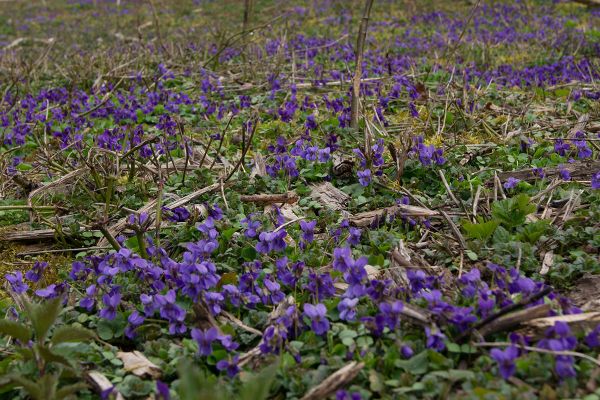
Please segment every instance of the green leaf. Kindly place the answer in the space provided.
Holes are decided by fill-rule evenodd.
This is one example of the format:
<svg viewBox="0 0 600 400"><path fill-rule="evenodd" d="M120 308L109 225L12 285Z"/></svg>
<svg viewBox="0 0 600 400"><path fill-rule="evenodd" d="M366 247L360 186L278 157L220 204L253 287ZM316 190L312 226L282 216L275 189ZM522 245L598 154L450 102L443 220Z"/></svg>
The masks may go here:
<svg viewBox="0 0 600 400"><path fill-rule="evenodd" d="M46 335L58 316L62 307L61 304L62 299L58 296L57 298L40 303L25 302L24 304L33 327L37 338L39 342L44 342Z"/></svg>
<svg viewBox="0 0 600 400"><path fill-rule="evenodd" d="M428 376L432 376L438 378L443 378L451 380L470 380L475 379L475 373L469 370L465 370L449 369L450 370L439 371L435 371L428 374Z"/></svg>
<svg viewBox="0 0 600 400"><path fill-rule="evenodd" d="M36 349L40 356L48 363L57 363L62 364L69 367L72 367L72 363L66 358L60 355L54 353L47 347L42 345L36 344Z"/></svg>
<svg viewBox="0 0 600 400"><path fill-rule="evenodd" d="M471 250L466 250L465 252L468 257L471 261L475 261L478 260L478 257L477 253L476 253Z"/></svg>
<svg viewBox="0 0 600 400"><path fill-rule="evenodd" d="M16 352L21 355L21 357L25 360L30 360L35 358L35 356L32 349L27 347L20 347L15 349Z"/></svg>
<svg viewBox="0 0 600 400"><path fill-rule="evenodd" d="M109 340L116 337L119 337L123 334L127 324L127 321L121 313L118 313L115 319L111 320L101 319L98 321L96 329L99 337L104 340Z"/></svg>
<svg viewBox="0 0 600 400"><path fill-rule="evenodd" d="M385 386L384 384L382 375L373 369L371 369L369 373L370 390L374 392L379 392L383 391Z"/></svg>
<svg viewBox="0 0 600 400"><path fill-rule="evenodd" d="M251 261L256 259L257 253L254 247L249 246L242 248L241 253L242 257L247 261Z"/></svg>
<svg viewBox="0 0 600 400"><path fill-rule="evenodd" d="M53 399L57 399L56 394L57 386L58 388L59 373L45 373L37 382L38 386L39 386L43 396L43 400Z"/></svg>
<svg viewBox="0 0 600 400"><path fill-rule="evenodd" d="M148 395L154 388L154 384L151 382L142 380L142 379L134 375L127 375L122 382L117 385L117 387L120 393L127 398L134 397L140 397Z"/></svg>
<svg viewBox="0 0 600 400"><path fill-rule="evenodd" d="M429 362L428 351L424 351L420 353L407 360L396 360L395 365L397 367L405 370L405 371L415 375L423 374L427 372Z"/></svg>
<svg viewBox="0 0 600 400"><path fill-rule="evenodd" d="M534 245L540 238L548 229L550 222L549 220L540 220L535 222L525 225L522 230L516 237L521 241L528 242Z"/></svg>
<svg viewBox="0 0 600 400"><path fill-rule="evenodd" d="M113 331L111 326L106 322L104 321L107 321L103 319L98 322L97 327L97 332L99 337L103 340L109 340L113 338Z"/></svg>
<svg viewBox="0 0 600 400"><path fill-rule="evenodd" d="M493 234L500 223L500 220L490 220L490 221L478 223L472 223L468 221L464 221L462 224L463 229L469 238L473 239L486 240L490 238Z"/></svg>
<svg viewBox="0 0 600 400"><path fill-rule="evenodd" d="M523 224L526 220L526 216L536 211L536 206L530 202L530 198L525 194L520 194L511 198L494 202L492 205L492 216L506 226L506 227L513 228Z"/></svg>
<svg viewBox="0 0 600 400"><path fill-rule="evenodd" d="M87 384L83 382L73 384L61 387L56 393L56 398L59 399L63 399L70 395L74 394L78 392L87 388L89 388Z"/></svg>
<svg viewBox="0 0 600 400"><path fill-rule="evenodd" d="M493 243L498 244L503 243L501 244L507 243L511 241L511 236L509 232L504 228L500 225L496 230L493 236Z"/></svg>
<svg viewBox="0 0 600 400"><path fill-rule="evenodd" d="M23 324L19 322L13 321L6 319L2 319L0 322L0 333L6 335L10 336L21 341L24 345L28 342L32 335L31 330Z"/></svg>
<svg viewBox="0 0 600 400"><path fill-rule="evenodd" d="M17 385L22 386L30 397L36 400L45 400L48 398L45 393L39 382L35 382L31 380L27 379L20 375L14 375L11 380L17 384Z"/></svg>
<svg viewBox="0 0 600 400"><path fill-rule="evenodd" d="M94 332L85 328L73 326L62 326L55 330L51 339L51 344L56 344L66 342L79 342L94 338L95 336Z"/></svg>
<svg viewBox="0 0 600 400"><path fill-rule="evenodd" d="M240 391L240 396L241 400L264 400L268 398L271 387L277 373L278 366L279 362L275 362L257 374L252 374L244 384Z"/></svg>
<svg viewBox="0 0 600 400"><path fill-rule="evenodd" d="M461 351L460 345L459 345L455 343L447 343L446 346L449 352L458 353L462 352Z"/></svg>

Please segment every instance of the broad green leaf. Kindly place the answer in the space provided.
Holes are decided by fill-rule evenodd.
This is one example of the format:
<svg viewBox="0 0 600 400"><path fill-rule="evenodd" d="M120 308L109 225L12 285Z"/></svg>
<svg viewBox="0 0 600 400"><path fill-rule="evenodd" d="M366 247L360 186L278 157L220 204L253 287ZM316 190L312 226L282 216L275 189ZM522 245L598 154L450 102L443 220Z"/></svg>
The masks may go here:
<svg viewBox="0 0 600 400"><path fill-rule="evenodd" d="M384 390L384 385L383 376L373 369L371 369L369 373L370 390L374 392L380 392Z"/></svg>
<svg viewBox="0 0 600 400"><path fill-rule="evenodd" d="M475 378L475 373L469 370L465 370L449 369L450 370L439 371L435 371L428 374L428 376L433 376L438 378L442 378L452 380L470 380Z"/></svg>
<svg viewBox="0 0 600 400"><path fill-rule="evenodd" d="M25 307L37 337L38 341L43 342L50 327L52 326L59 314L61 309L61 298L52 299L42 303L37 303L25 302Z"/></svg>
<svg viewBox="0 0 600 400"><path fill-rule="evenodd" d="M21 375L13 375L12 380L14 382L18 385L23 387L27 393L30 397L36 400L47 400L48 398L44 392L44 388L38 383L40 382L35 382L25 378Z"/></svg>
<svg viewBox="0 0 600 400"><path fill-rule="evenodd" d="M490 221L478 223L472 223L468 221L464 221L462 225L463 228L468 237L472 239L486 240L490 238L493 234L500 223L500 220L490 220Z"/></svg>
<svg viewBox="0 0 600 400"><path fill-rule="evenodd" d="M31 330L23 324L19 322L13 321L6 319L2 319L0 322L0 334L7 335L19 340L20 341L25 344L28 342L32 335Z"/></svg>
<svg viewBox="0 0 600 400"><path fill-rule="evenodd" d="M36 344L35 346L38 353L48 364L53 362L65 365L65 366L72 367L72 363L66 358L60 355L54 353L47 347L42 345Z"/></svg>
<svg viewBox="0 0 600 400"><path fill-rule="evenodd" d="M244 260L249 261L255 260L257 255L257 252L254 247L249 246L242 248L241 254Z"/></svg>
<svg viewBox="0 0 600 400"><path fill-rule="evenodd" d="M549 220L540 220L535 222L525 225L522 230L516 237L521 241L528 242L534 245L540 238L548 229L550 222Z"/></svg>
<svg viewBox="0 0 600 400"><path fill-rule="evenodd" d="M536 206L530 202L530 198L525 194L520 194L511 198L494 202L492 205L492 214L493 218L498 220L507 227L512 228L522 225L525 221L527 216L536 210Z"/></svg>
<svg viewBox="0 0 600 400"><path fill-rule="evenodd" d="M45 373L37 382L42 392L43 398L44 400L53 399L57 399L56 394L57 386L58 388L59 373Z"/></svg>
<svg viewBox="0 0 600 400"><path fill-rule="evenodd" d="M253 374L244 384L240 390L240 396L241 400L266 400L269 396L270 389L277 374L278 362L275 362L257 374Z"/></svg>
<svg viewBox="0 0 600 400"><path fill-rule="evenodd" d="M106 323L104 319L103 319L98 322L97 327L97 329L96 327L99 337L103 340L109 340L113 338L113 331L111 327L108 323Z"/></svg>
<svg viewBox="0 0 600 400"><path fill-rule="evenodd" d="M427 371L429 363L428 351L424 351L420 353L407 360L398 360L395 362L395 366L404 370L412 374L417 375L423 374Z"/></svg>
<svg viewBox="0 0 600 400"><path fill-rule="evenodd" d="M66 342L78 342L83 341L94 338L95 336L94 332L85 328L72 326L62 326L55 330L51 339L51 344L56 344Z"/></svg>
<svg viewBox="0 0 600 400"><path fill-rule="evenodd" d="M56 392L56 398L58 399L62 399L67 397L68 396L76 393L89 387L88 386L87 384L83 382L79 382L74 384L68 385L61 388Z"/></svg>

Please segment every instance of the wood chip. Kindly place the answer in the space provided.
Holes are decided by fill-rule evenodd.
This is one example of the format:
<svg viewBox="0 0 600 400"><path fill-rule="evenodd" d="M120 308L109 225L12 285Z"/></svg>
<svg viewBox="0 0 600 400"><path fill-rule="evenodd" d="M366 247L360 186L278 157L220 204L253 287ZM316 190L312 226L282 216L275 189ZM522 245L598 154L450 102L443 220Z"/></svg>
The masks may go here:
<svg viewBox="0 0 600 400"><path fill-rule="evenodd" d="M572 300L574 304L586 311L592 311L600 309L600 275L586 274L575 282L572 290L568 293L568 297Z"/></svg>
<svg viewBox="0 0 600 400"><path fill-rule="evenodd" d="M568 138L570 139L574 138L577 133L577 132L584 131L585 128L588 123L590 118L589 114L585 113L579 117L577 122L569 131L567 135ZM595 4L600 4L600 0L596 0L599 2Z"/></svg>
<svg viewBox="0 0 600 400"><path fill-rule="evenodd" d="M254 164L252 168L251 174L251 178L257 175L263 177L267 175L266 168L266 163L264 157L258 152L254 154L253 158Z"/></svg>
<svg viewBox="0 0 600 400"><path fill-rule="evenodd" d="M541 275L546 275L549 271L553 264L554 259L554 255L553 251L550 250L544 254L542 262L542 266L540 272Z"/></svg>
<svg viewBox="0 0 600 400"><path fill-rule="evenodd" d="M98 393L102 393L112 388L113 388L113 394L115 394L115 400L124 400L123 395L119 392L116 389L110 380L106 376L101 373L97 371L91 371L86 373L86 378L92 386L93 389Z"/></svg>
<svg viewBox="0 0 600 400"><path fill-rule="evenodd" d="M147 376L154 379L159 379L162 373L159 367L146 358L141 352L137 351L131 352L118 352L116 356L124 362L124 371L130 372L139 377Z"/></svg>
<svg viewBox="0 0 600 400"><path fill-rule="evenodd" d="M333 210L340 211L345 210L350 196L334 186L329 182L323 182L311 186L311 192L310 197L325 207Z"/></svg>
<svg viewBox="0 0 600 400"><path fill-rule="evenodd" d="M279 212L283 215L285 222L293 221L300 217L296 214L294 206L287 203L280 207L279 208ZM276 222L277 214L276 209L274 205L267 205L264 209L264 213L268 215Z"/></svg>

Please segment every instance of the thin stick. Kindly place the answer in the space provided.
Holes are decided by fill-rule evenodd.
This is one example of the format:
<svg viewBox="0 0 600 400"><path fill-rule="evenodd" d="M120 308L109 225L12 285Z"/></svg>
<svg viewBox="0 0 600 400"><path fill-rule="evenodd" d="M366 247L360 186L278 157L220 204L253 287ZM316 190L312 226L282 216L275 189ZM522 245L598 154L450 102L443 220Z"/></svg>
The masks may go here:
<svg viewBox="0 0 600 400"><path fill-rule="evenodd" d="M252 142L252 140L257 129L258 124L258 120L257 118L253 120L253 125L252 130L246 146L245 144L242 154L240 158L236 164L233 170L231 171L223 182L227 182L239 168L242 164L244 159L247 152L251 146Z"/></svg>
<svg viewBox="0 0 600 400"><path fill-rule="evenodd" d="M579 352L563 350L564 351L558 351L550 350L542 348L530 346L519 346L517 346L521 348L530 351L542 353L549 354L564 356L572 356L582 358L588 360L596 365L600 366L600 361L592 357L585 354ZM506 347L516 345L511 342L480 342L478 343L472 343L473 346L478 347Z"/></svg>
<svg viewBox="0 0 600 400"><path fill-rule="evenodd" d="M220 180L220 189L221 193L224 203L225 206L228 211L229 209L229 208L226 197L224 191L224 187L223 182L224 181Z"/></svg>
<svg viewBox="0 0 600 400"><path fill-rule="evenodd" d="M290 225L301 220L305 219L307 217L298 217L283 224L276 228L273 232L277 232L285 227Z"/></svg>

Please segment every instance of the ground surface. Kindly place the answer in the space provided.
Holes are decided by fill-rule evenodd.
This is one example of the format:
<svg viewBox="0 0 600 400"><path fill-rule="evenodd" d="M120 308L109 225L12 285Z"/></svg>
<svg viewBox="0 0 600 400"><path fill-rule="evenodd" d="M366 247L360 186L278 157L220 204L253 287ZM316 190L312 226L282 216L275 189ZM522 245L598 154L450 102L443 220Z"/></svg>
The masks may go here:
<svg viewBox="0 0 600 400"><path fill-rule="evenodd" d="M4 1L0 14L0 312L0 398L79 398L314 398L599 398L600 290L599 234L600 192L600 12L572 2L550 1L500 2L374 1L366 37L357 128L352 126L351 95L357 37L364 1L77 1L48 0L32 2Z"/></svg>

